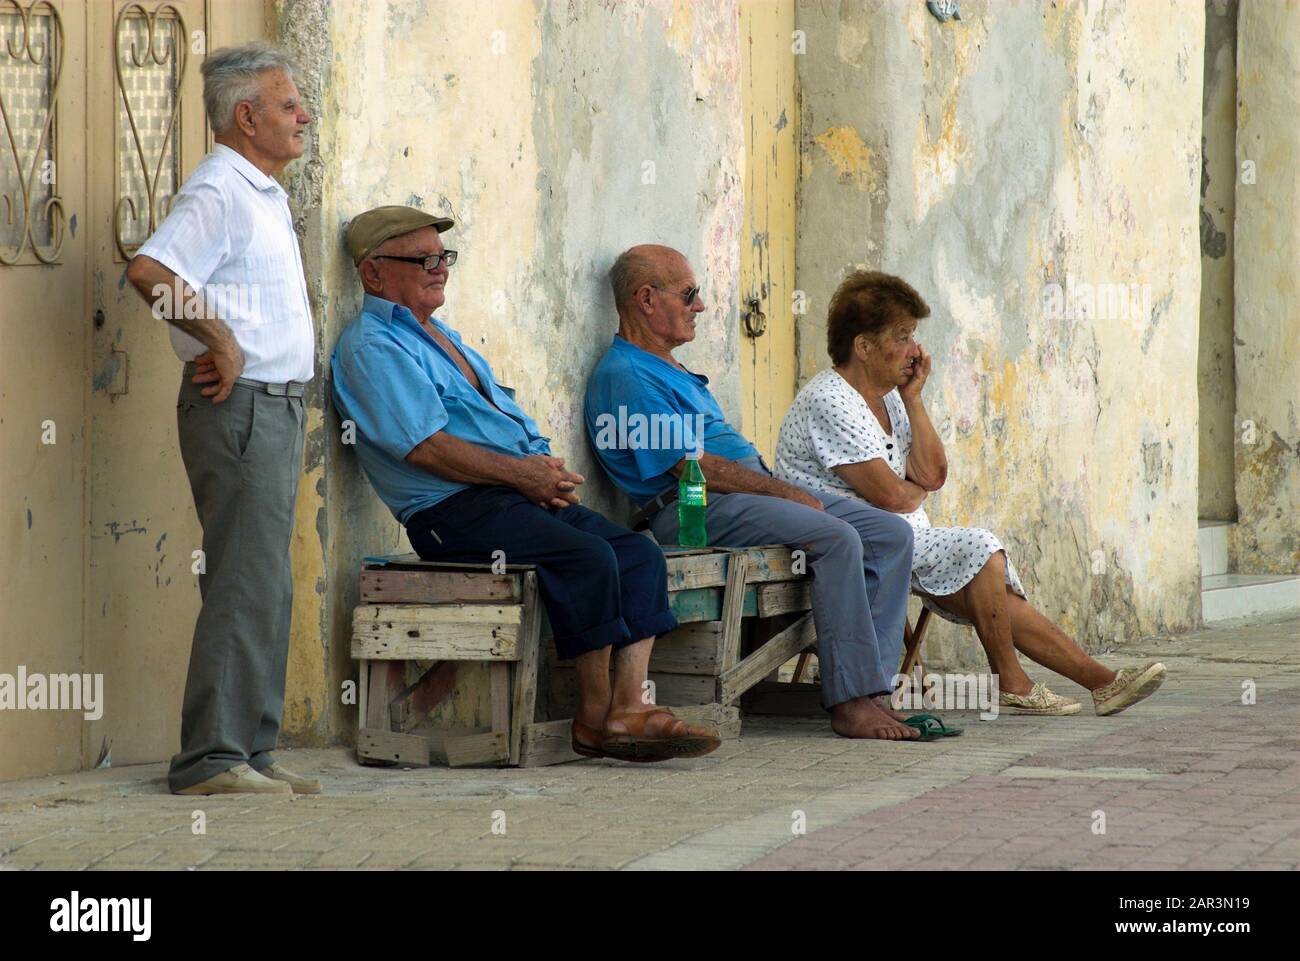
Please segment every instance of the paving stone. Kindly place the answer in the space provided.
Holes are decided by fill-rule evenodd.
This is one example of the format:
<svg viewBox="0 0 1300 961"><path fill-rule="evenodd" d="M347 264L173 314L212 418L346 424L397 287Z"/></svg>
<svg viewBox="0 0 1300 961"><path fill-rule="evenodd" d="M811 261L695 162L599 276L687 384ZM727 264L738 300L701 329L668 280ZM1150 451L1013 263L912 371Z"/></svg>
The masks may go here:
<svg viewBox="0 0 1300 961"><path fill-rule="evenodd" d="M0 867L8 869L493 869L769 869L792 870L1038 869L1297 869L1300 860L1300 668L1299 621L1134 643L1108 662L1129 665L1156 656L1170 665L1170 680L1154 697L1117 716L1046 719L1006 716L984 723L968 712L942 712L966 726L962 737L924 745L837 739L823 719L746 717L742 736L708 758L651 765L586 762L541 769L383 769L358 766L345 748L282 752L288 766L321 777L326 790L319 796L182 798L166 794L164 765L156 764L0 783ZM1250 676L1258 683L1258 704L1240 705L1240 678ZM1094 810L1106 812L1106 835L1092 834ZM191 834L194 811L206 814L206 835ZM492 834L495 811L505 812L507 835ZM796 833L796 812L802 812L804 833Z"/></svg>

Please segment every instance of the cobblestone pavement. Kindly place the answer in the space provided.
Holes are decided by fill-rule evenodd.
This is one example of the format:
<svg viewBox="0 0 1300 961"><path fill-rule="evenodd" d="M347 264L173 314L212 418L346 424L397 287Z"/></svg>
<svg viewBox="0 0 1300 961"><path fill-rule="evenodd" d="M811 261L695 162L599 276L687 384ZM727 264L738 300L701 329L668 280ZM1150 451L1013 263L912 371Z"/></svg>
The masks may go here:
<svg viewBox="0 0 1300 961"><path fill-rule="evenodd" d="M708 758L643 766L591 761L532 770L377 769L358 766L345 748L280 752L287 766L323 779L325 794L290 798L183 798L166 794L163 765L155 764L0 783L0 869L480 868L900 869L1013 868L1288 868L1300 867L1300 620L1137 642L1104 659L1117 667L1159 657L1171 670L1163 689L1150 699L1114 718L1092 717L1090 698L1077 718L1043 719L1006 716L984 723L973 712L943 712L966 728L964 736L914 744L847 741L833 736L825 719L746 718L743 737ZM1057 677L1050 682L1057 691L1086 699L1086 693ZM1243 686L1254 689L1255 704L1243 704ZM200 810L206 833L194 832Z"/></svg>

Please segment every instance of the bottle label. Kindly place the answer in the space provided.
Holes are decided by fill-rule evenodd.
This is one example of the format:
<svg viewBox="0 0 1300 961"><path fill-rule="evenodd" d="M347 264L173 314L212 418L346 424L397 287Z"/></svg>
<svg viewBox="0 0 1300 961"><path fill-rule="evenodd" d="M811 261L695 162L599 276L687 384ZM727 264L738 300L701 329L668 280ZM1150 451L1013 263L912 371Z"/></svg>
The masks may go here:
<svg viewBox="0 0 1300 961"><path fill-rule="evenodd" d="M703 507L707 505L707 490L704 484L683 484L679 491L679 499L684 506L693 507Z"/></svg>

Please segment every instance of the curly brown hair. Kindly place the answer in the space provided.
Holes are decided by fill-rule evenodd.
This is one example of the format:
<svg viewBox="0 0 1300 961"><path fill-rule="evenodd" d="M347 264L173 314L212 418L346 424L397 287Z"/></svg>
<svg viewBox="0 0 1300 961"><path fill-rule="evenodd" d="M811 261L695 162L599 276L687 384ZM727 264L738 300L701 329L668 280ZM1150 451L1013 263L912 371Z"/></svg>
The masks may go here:
<svg viewBox="0 0 1300 961"><path fill-rule="evenodd" d="M860 270L852 273L842 281L832 298L829 308L827 330L829 355L836 366L845 366L853 355L854 340L861 334L876 335L900 319L911 318L919 320L930 315L930 307L915 289L899 277L877 271Z"/></svg>

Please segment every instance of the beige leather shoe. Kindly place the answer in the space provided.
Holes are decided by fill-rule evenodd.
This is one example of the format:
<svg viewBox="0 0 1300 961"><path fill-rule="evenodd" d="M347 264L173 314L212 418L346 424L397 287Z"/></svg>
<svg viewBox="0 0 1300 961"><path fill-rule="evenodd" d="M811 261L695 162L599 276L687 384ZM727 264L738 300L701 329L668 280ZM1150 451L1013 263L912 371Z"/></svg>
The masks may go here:
<svg viewBox="0 0 1300 961"><path fill-rule="evenodd" d="M1166 666L1159 662L1151 662L1138 668L1124 668L1118 671L1113 682L1092 692L1096 716L1112 715L1119 712L1152 694L1160 687L1167 673Z"/></svg>
<svg viewBox="0 0 1300 961"><path fill-rule="evenodd" d="M179 795L207 795L251 793L256 794L289 794L292 790L288 784L264 776L255 771L247 764L241 763L206 780L174 792Z"/></svg>
<svg viewBox="0 0 1300 961"><path fill-rule="evenodd" d="M300 794L319 794L321 790L321 784L318 780L302 776L289 771L276 762L261 771L261 775L266 778L289 785L293 793Z"/></svg>

